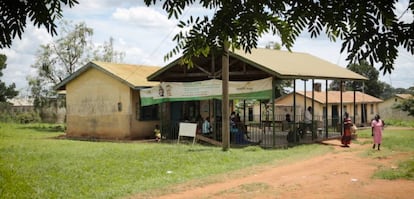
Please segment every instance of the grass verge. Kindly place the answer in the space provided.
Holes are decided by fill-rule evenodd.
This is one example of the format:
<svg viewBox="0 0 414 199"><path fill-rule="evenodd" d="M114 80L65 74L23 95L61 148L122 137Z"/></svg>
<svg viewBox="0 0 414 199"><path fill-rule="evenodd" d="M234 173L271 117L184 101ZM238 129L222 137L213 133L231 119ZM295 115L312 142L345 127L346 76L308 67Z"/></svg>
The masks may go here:
<svg viewBox="0 0 414 199"><path fill-rule="evenodd" d="M331 148L316 144L299 146L285 150L267 150L252 147L236 149L224 152L220 148L198 145L155 143L129 142L96 142L69 140L56 138L63 134L62 126L42 124L31 124L25 125L0 123L0 195L4 198L113 198L148 192L152 190L161 190L165 187L218 174L222 174L257 165L276 164L283 164L283 162L308 158L328 152Z"/></svg>
<svg viewBox="0 0 414 199"><path fill-rule="evenodd" d="M386 167L382 166L375 172L373 177L376 178L393 180L396 179L403 179L414 180L414 139L414 128L402 128L404 129L398 128L389 127L384 129L382 142L381 147L381 152L377 152L376 150L369 150L365 151L362 155L368 157L378 159L385 159L389 156L394 156L398 154L404 153L408 153L411 157L402 161L398 162L398 166ZM371 133L371 129L366 129L358 132L358 138L367 138L372 139ZM368 141L364 139L365 141L359 143L362 144L366 144L373 145L373 140Z"/></svg>

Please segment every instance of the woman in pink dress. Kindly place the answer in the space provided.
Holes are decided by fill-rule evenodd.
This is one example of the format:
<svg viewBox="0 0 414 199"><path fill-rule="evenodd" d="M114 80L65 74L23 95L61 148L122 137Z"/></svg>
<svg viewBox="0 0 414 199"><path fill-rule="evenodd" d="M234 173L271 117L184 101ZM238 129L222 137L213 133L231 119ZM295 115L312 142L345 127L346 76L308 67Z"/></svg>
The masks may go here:
<svg viewBox="0 0 414 199"><path fill-rule="evenodd" d="M382 139L382 133L384 125L384 122L381 120L379 114L375 115L374 120L372 120L371 124L372 130L372 134L374 143L372 148L375 149L375 145L377 144L377 149L380 150L380 147Z"/></svg>

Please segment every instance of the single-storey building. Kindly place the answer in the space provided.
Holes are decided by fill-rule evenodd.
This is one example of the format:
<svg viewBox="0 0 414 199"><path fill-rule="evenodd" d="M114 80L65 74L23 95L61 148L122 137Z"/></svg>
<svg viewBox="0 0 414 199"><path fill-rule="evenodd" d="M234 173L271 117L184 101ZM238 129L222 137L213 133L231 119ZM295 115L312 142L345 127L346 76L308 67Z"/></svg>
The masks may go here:
<svg viewBox="0 0 414 199"><path fill-rule="evenodd" d="M34 111L34 100L33 98L21 97L14 97L16 98L8 99L7 102L11 104L11 111L17 113L21 113Z"/></svg>
<svg viewBox="0 0 414 199"><path fill-rule="evenodd" d="M55 87L56 90L66 90L66 123L67 127L66 132L67 137L78 138L123 139L137 139L146 138L152 136L155 125L159 122L158 105L142 107L140 105L140 89L154 86L158 82L150 82L146 80L147 76L160 69L161 67L124 64L119 64L93 61L88 63L66 78Z"/></svg>
<svg viewBox="0 0 414 199"><path fill-rule="evenodd" d="M164 97L176 92L171 86L180 85L187 89L187 84L180 84L193 82L200 86L197 81L221 81L222 73L222 57L211 54L206 57L193 57L193 68L181 64L180 58L161 68L157 67L99 62L90 62L65 79L56 86L56 90L66 90L67 120L67 128L66 133L68 137L86 137L112 139L140 139L153 136L153 130L156 124L160 124L163 136L173 139L177 138L178 123L183 121L192 122L199 122L201 118L210 117L214 126L215 139L221 141L221 95L217 95L200 98L185 97L180 100L180 96ZM229 53L229 81L249 85L248 86L237 87L243 90L250 89L250 84L262 81L267 85L265 91L257 93L260 100L265 95L269 100L273 98L271 92L280 80L289 79L351 80L358 81L367 79L356 73L308 54L266 49L252 49L251 54L238 50ZM158 88L157 92L163 102L142 106L141 95L145 88ZM275 146L275 134L265 134L257 132L258 137L268 136L269 141L261 143L267 146ZM229 92L231 99L254 99L255 95L236 94ZM198 90L194 88L185 91L209 91L204 87ZM233 107L231 102L229 108Z"/></svg>
<svg viewBox="0 0 414 199"><path fill-rule="evenodd" d="M348 112L350 116L357 125L368 125L375 115L379 113L379 104L383 101L380 99L358 91L342 91L342 113L341 110L341 91L325 91L315 90L313 97L314 102L312 107L312 91L296 91L296 104L297 108L296 113L298 120L304 120L304 114L307 107L311 106L312 108L315 121L328 121L328 125L336 125L340 122L341 114ZM293 103L294 93L290 93L275 100L277 113L283 115L288 114L293 115L293 109L288 107L293 107ZM306 96L306 102L305 99L305 94ZM327 116L325 115L327 111Z"/></svg>
<svg viewBox="0 0 414 199"><path fill-rule="evenodd" d="M367 79L367 78L347 69L328 62L306 53L299 53L277 50L256 48L247 53L241 50L237 50L229 52L229 82L250 82L261 81L268 78L272 79L270 91L274 90L279 81L284 80L304 79L313 81L314 79L325 80L345 80L362 81ZM167 135L172 138L176 138L178 123L183 121L194 122L198 122L204 118L209 117L213 124L214 128L215 139L221 141L221 128L228 125L222 125L222 107L221 96L213 95L200 98L185 97L181 100L177 100L181 97L177 96L170 97L164 100L154 99L160 101L162 107L161 129L162 133ZM162 82L156 87L165 87L170 83L178 83L197 82L211 80L221 80L223 71L222 64L222 56L211 54L206 57L202 56L193 58L193 67L188 67L188 65L183 65L179 58L147 77L149 81ZM262 145L275 145L275 134L266 135L262 132L256 134L261 137L266 136L267 141L262 142ZM239 96L235 95L229 91L230 105L229 109L234 109L234 104L231 100L255 99L248 96ZM274 98L271 91L267 100ZM254 126L246 126L247 129L252 129ZM201 91L205 87L199 87ZM268 119L272 120L272 116Z"/></svg>
<svg viewBox="0 0 414 199"><path fill-rule="evenodd" d="M394 108L398 104L399 104L405 100L412 98L414 98L414 96L410 94L397 94L385 100L380 104L379 105L379 113L382 119L386 120L390 119L401 120L414 120L414 116L408 116L408 112L405 112L399 109Z"/></svg>

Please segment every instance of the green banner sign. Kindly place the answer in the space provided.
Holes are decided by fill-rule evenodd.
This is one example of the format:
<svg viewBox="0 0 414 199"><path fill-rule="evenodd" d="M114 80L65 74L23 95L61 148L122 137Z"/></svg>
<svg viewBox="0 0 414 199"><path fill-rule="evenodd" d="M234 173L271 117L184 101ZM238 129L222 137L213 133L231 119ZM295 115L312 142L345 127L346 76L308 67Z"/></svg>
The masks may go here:
<svg viewBox="0 0 414 199"><path fill-rule="evenodd" d="M185 101L216 99L221 99L222 93L222 81L214 79L213 80L209 80L193 82L163 82L156 86L147 89L143 89L140 91L141 101L141 106L145 106L162 103L162 102ZM272 92L272 78L268 78L264 79L251 81L229 81L229 93L230 99L270 99Z"/></svg>

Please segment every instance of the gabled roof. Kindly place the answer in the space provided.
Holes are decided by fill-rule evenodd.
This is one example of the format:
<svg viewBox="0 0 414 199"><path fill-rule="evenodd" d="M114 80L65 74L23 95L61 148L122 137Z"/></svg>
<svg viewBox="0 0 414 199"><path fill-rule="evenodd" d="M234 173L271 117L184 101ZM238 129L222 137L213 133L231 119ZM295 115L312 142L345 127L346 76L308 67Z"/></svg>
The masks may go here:
<svg viewBox="0 0 414 199"><path fill-rule="evenodd" d="M251 53L246 53L241 50L229 51L229 60L229 79L232 81L247 81L261 79L273 76L283 79L318 79L341 80L367 80L367 78L357 73L306 53L301 53L259 48L251 49ZM192 59L196 66L192 68L180 65L180 58L177 59L148 77L148 81L199 81L214 78L221 78L221 56L214 57L210 55L207 57L196 57Z"/></svg>
<svg viewBox="0 0 414 199"><path fill-rule="evenodd" d="M233 56L238 56L242 59L255 65L269 69L277 73L277 77L289 78L322 79L336 79L359 80L367 80L367 78L357 73L324 60L306 53L292 52L287 51L257 48L251 50L251 53L246 53L241 50L236 50Z"/></svg>
<svg viewBox="0 0 414 199"><path fill-rule="evenodd" d="M361 92L356 90L355 95L355 102L358 103L379 103L383 101L383 100ZM328 91L328 103L331 104L339 104L341 101L340 91ZM346 91L342 92L342 102L345 103L353 103L354 101L354 92L352 91ZM326 103L326 92L322 92L316 91L314 93L314 100L317 102L324 104ZM306 91L306 97L309 99L312 99L312 91ZM305 92L303 91L297 91L296 94L299 95L304 96ZM293 92L289 94L281 97L280 99L287 97L289 95L293 95ZM278 102L278 99L274 100Z"/></svg>
<svg viewBox="0 0 414 199"><path fill-rule="evenodd" d="M127 64L118 64L114 63L93 61L88 63L66 78L61 82L55 86L55 90L65 90L66 84L79 76L83 73L91 68L94 68L116 79L134 89L138 89L144 87L149 87L154 86L158 83L154 82L150 82L146 80L147 76L151 74L160 69L160 67L152 66L135 65Z"/></svg>

